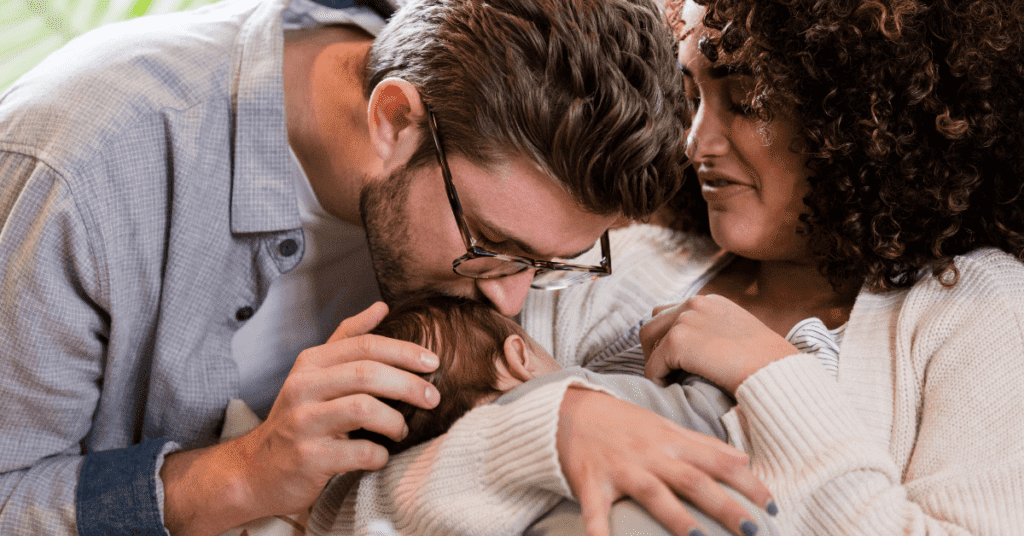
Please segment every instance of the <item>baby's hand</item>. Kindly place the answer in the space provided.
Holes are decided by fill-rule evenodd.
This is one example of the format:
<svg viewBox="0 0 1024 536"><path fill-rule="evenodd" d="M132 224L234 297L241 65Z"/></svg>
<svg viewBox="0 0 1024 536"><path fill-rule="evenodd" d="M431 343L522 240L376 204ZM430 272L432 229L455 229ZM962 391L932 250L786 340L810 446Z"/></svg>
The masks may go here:
<svg viewBox="0 0 1024 536"><path fill-rule="evenodd" d="M746 378L770 363L800 351L739 305L719 295L697 295L678 305L656 309L654 318L641 329L640 337L646 361L645 376L660 384L665 385L665 377L675 370L682 370L699 375L733 393Z"/></svg>

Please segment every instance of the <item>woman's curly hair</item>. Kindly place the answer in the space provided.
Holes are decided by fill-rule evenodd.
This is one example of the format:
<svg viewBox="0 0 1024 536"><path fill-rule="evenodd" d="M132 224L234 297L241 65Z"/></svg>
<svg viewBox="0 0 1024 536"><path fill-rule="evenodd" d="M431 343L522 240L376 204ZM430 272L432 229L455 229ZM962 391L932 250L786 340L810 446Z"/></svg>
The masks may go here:
<svg viewBox="0 0 1024 536"><path fill-rule="evenodd" d="M1024 2L1017 0L773 0L696 0L708 8L703 23L721 34L699 44L707 58L748 66L755 80L750 104L764 122L781 112L797 117L809 155L811 194L805 199L812 252L820 259L822 272L835 284L863 280L876 291L909 286L931 273L950 286L960 278L952 258L981 247L993 246L1024 260ZM707 233L706 208L691 175L686 191L675 200L679 227ZM679 26L679 0L669 0L669 14Z"/></svg>

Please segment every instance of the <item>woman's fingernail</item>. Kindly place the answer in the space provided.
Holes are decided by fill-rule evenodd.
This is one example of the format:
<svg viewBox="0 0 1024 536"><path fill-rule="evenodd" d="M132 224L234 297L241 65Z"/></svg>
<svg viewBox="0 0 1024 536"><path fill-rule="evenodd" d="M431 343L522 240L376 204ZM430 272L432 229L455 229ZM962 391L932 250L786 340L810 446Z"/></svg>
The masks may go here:
<svg viewBox="0 0 1024 536"><path fill-rule="evenodd" d="M776 504L773 499L768 499L765 509L768 514L774 517L778 514L778 508Z"/></svg>
<svg viewBox="0 0 1024 536"><path fill-rule="evenodd" d="M754 536L758 531L758 527L753 521L747 520L743 520L740 527L745 536Z"/></svg>
<svg viewBox="0 0 1024 536"><path fill-rule="evenodd" d="M705 533L698 528L693 528L688 531L688 536L705 536Z"/></svg>
<svg viewBox="0 0 1024 536"><path fill-rule="evenodd" d="M405 439L408 435L410 430L407 424L406 424L404 425L403 426L403 431L400 438Z"/></svg>
<svg viewBox="0 0 1024 536"><path fill-rule="evenodd" d="M438 363L439 363L437 357L431 354L425 353L421 353L421 361L426 365L430 367L437 367Z"/></svg>

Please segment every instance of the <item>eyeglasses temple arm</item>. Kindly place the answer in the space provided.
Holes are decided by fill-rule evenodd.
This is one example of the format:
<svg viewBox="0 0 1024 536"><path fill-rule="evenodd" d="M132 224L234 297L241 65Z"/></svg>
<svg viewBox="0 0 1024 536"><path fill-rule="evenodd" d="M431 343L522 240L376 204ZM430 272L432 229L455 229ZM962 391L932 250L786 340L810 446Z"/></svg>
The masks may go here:
<svg viewBox="0 0 1024 536"><path fill-rule="evenodd" d="M609 275L612 271L612 264L609 232L606 230L601 237L602 257L600 265L607 267Z"/></svg>
<svg viewBox="0 0 1024 536"><path fill-rule="evenodd" d="M429 108L427 108L428 120L428 125L435 147L435 155L440 166L445 183L446 193L450 203L458 228L468 250L473 247L475 243L470 234L464 217L462 208L452 181L452 176L449 168L437 125L436 117Z"/></svg>

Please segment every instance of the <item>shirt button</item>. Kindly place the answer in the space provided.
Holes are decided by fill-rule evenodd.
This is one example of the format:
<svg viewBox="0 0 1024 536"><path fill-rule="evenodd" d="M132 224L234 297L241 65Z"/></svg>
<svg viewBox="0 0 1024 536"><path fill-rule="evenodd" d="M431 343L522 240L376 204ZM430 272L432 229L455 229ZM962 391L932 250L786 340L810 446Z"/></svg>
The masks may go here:
<svg viewBox="0 0 1024 536"><path fill-rule="evenodd" d="M252 317L254 313L254 309L249 306L244 306L236 311L236 319L241 322L247 320Z"/></svg>
<svg viewBox="0 0 1024 536"><path fill-rule="evenodd" d="M298 246L295 240L291 239L286 239L279 244L279 251L281 255L285 257L289 257L296 253L298 249Z"/></svg>

